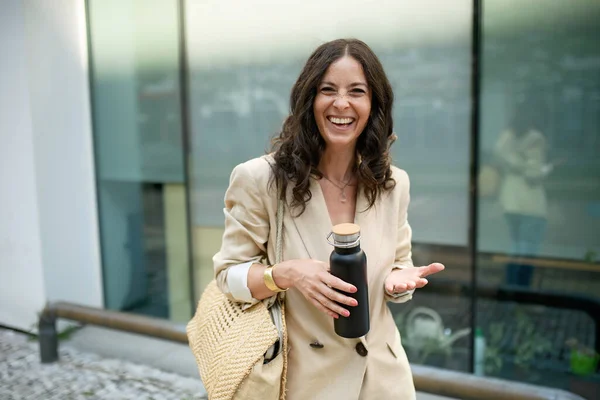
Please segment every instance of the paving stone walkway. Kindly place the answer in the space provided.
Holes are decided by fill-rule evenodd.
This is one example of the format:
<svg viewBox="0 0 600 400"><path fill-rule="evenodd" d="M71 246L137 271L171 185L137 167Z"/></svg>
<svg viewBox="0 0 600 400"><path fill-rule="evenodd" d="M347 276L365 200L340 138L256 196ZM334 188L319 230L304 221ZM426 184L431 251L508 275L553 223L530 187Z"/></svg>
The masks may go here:
<svg viewBox="0 0 600 400"><path fill-rule="evenodd" d="M114 359L106 359L90 353L83 353L67 348L60 350L60 361L53 364L41 364L39 360L38 342L30 340L26 335L0 328L0 400L31 400L35 399L48 400L92 400L99 399L122 400L130 399L141 400L204 400L202 386L199 380L165 372L154 368Z"/></svg>

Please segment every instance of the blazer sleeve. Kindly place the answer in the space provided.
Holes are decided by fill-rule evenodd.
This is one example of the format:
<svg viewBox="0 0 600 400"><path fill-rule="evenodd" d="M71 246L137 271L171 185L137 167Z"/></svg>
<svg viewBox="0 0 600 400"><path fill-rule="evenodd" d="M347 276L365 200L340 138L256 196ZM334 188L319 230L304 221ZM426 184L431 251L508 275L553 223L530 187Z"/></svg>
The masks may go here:
<svg viewBox="0 0 600 400"><path fill-rule="evenodd" d="M245 164L240 164L234 168L231 175L230 183L225 195L225 205L224 209L225 225L220 251L214 255L213 260L216 281L218 286L231 300L246 303L244 309L258 302L255 298L250 302L234 298L227 284L227 277L228 269L233 266L250 262L255 263L265 263L267 258L267 243L270 229L269 216L261 196L261 191L255 180L254 176Z"/></svg>
<svg viewBox="0 0 600 400"><path fill-rule="evenodd" d="M389 272L395 269L412 268L414 267L412 259L412 230L408 221L408 208L410 200L410 181L408 175L404 170L401 169L396 180L397 189L401 190L400 197L398 215L398 227L395 260ZM390 295L384 288L386 300L396 303L401 303L412 299L413 289L398 295Z"/></svg>

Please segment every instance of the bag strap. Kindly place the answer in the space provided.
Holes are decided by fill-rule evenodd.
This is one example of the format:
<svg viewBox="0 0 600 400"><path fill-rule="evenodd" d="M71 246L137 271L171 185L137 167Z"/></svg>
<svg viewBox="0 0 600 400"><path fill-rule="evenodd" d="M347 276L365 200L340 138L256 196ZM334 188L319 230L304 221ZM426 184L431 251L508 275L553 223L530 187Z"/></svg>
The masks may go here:
<svg viewBox="0 0 600 400"><path fill-rule="evenodd" d="M279 343L282 344L281 352L283 353L283 363L280 384L280 391L279 400L285 400L286 398L287 375L288 359L288 339L285 315L285 292L281 292L276 298L277 300L275 309L279 309L279 313L278 320L280 324L278 328L278 332L280 337ZM280 197L278 201L276 221L277 226L276 237L276 263L283 261L283 225L284 201ZM273 306L270 311L273 313Z"/></svg>
<svg viewBox="0 0 600 400"><path fill-rule="evenodd" d="M265 354L265 360L272 360L279 352L281 344L282 343L287 340L285 331L284 308L284 300L285 292L280 292L273 298L269 302L267 306L273 322L279 335L279 341L269 348ZM282 258L282 251L283 206L283 201L279 198L276 219L276 235L275 264L281 262ZM284 343L284 348L286 347Z"/></svg>
<svg viewBox="0 0 600 400"><path fill-rule="evenodd" d="M276 249L275 264L282 262L283 252L283 242L282 238L283 232L283 222L284 204L283 200L279 197L278 202L276 220L277 228L276 235Z"/></svg>

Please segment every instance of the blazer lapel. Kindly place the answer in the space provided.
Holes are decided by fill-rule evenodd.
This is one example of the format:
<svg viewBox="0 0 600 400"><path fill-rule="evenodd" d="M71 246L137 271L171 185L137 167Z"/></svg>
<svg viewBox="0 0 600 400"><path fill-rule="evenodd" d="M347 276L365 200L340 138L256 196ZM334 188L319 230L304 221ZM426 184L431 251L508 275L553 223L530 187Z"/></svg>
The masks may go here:
<svg viewBox="0 0 600 400"><path fill-rule="evenodd" d="M365 211L368 206L368 201L362 190L358 190L355 218L355 223L360 226L361 232L361 248L365 253L367 257L367 265L375 268L378 264L381 246L384 240L381 236L381 230L377 228L383 226L380 224L385 223L382 219L381 207L378 207L381 201L377 201L371 209Z"/></svg>
<svg viewBox="0 0 600 400"><path fill-rule="evenodd" d="M373 302L376 297L372 291L377 289L373 287L373 283L371 280L379 267L379 261L381 253L381 248L385 239L381 236L381 231L380 227L385 223L381 205L381 199L378 200L373 207L366 211L368 205L368 201L362 190L358 190L355 218L355 223L360 226L361 232L361 248L367 256L367 275L369 290L369 301ZM366 338L370 335L360 336L360 340L367 349L369 349Z"/></svg>
<svg viewBox="0 0 600 400"><path fill-rule="evenodd" d="M331 231L331 222L324 198L317 179L310 178L310 189L312 196L305 210L301 215L296 217L292 216L292 219L309 258L328 262L330 254L333 249L328 243L326 238ZM292 188L288 185L287 196L288 205L292 199Z"/></svg>

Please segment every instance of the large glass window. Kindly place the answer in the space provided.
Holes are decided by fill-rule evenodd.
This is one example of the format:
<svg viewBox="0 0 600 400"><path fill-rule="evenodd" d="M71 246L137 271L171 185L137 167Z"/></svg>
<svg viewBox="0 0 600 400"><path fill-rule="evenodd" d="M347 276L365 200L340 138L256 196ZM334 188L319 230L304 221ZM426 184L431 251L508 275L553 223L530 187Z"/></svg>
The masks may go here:
<svg viewBox="0 0 600 400"><path fill-rule="evenodd" d="M562 388L593 398L600 390L600 377L597 372L599 341L600 295L600 158L600 26L600 3L592 1L566 2L559 0L516 2L494 0L483 3L483 35L480 149L480 170L478 286L480 295L477 318L487 349L475 357L484 362L486 374ZM483 288L495 289L484 294Z"/></svg>
<svg viewBox="0 0 600 400"><path fill-rule="evenodd" d="M269 146L269 139L277 133L289 111L288 101L291 88L311 51L323 42L340 37L357 37L367 42L381 58L395 91L395 128L399 138L393 148L394 163L410 173L412 184L412 200L409 217L414 231L414 262L423 265L435 260L445 262L448 267L443 276L432 280L458 280L467 286L471 280L468 246L468 190L470 91L471 1L432 0L418 3L401 2L371 7L360 1L303 1L278 3L187 0L185 4L187 49L189 62L191 125L190 196L196 295L200 295L204 286L213 278L212 257L219 248L223 231L223 199L232 168L238 163L262 155ZM411 361L464 370L468 370L470 362L470 308L468 298L437 289L422 290L410 304L393 306ZM435 329L424 332L419 326L432 323ZM441 15L445 24L437 22Z"/></svg>
<svg viewBox="0 0 600 400"><path fill-rule="evenodd" d="M89 0L88 5L92 75L91 87L93 112L104 285L106 307L163 317L183 322L188 320L191 312L187 239L187 231L179 76L178 13L177 0L162 0L149 3L141 0Z"/></svg>

